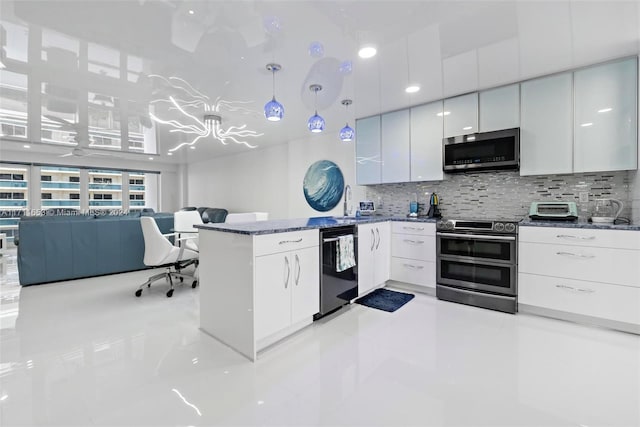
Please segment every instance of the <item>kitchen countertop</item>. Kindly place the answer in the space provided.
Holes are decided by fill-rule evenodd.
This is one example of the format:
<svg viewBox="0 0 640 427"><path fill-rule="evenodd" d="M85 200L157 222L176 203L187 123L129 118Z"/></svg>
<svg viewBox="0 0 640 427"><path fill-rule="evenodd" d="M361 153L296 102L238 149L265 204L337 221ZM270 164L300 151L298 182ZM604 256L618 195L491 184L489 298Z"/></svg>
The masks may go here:
<svg viewBox="0 0 640 427"><path fill-rule="evenodd" d="M363 216L358 218L352 217L318 217L276 220L261 221L246 223L236 223L232 224L222 223L210 223L194 226L199 229L250 235L273 234L294 231L336 227L350 225L385 222L386 221L394 221L435 223L437 219L424 217L416 218L400 217L378 216Z"/></svg>
<svg viewBox="0 0 640 427"><path fill-rule="evenodd" d="M520 222L519 226L545 227L566 228L594 229L611 230L617 230L640 231L640 224L628 225L630 224L602 224L600 223L596 224L585 221L536 221L525 219Z"/></svg>

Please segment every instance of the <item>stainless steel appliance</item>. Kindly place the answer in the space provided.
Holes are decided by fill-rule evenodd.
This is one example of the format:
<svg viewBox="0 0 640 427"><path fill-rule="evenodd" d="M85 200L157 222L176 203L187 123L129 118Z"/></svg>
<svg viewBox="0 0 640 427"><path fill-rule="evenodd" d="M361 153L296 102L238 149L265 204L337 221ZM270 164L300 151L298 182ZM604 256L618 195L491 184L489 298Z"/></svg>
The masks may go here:
<svg viewBox="0 0 640 427"><path fill-rule="evenodd" d="M469 170L519 169L520 154L519 149L519 128L456 136L443 139L443 171L448 172L461 172Z"/></svg>
<svg viewBox="0 0 640 427"><path fill-rule="evenodd" d="M573 221L578 219L578 214L576 202L570 202L550 201L548 202L532 202L529 213L530 220L546 220L569 221Z"/></svg>
<svg viewBox="0 0 640 427"><path fill-rule="evenodd" d="M443 220L436 223L437 267L437 277L436 294L439 299L487 308L510 313L517 312L517 238L518 226L516 221L466 220Z"/></svg>
<svg viewBox="0 0 640 427"><path fill-rule="evenodd" d="M320 268L321 272L320 283L320 312L313 317L316 319L328 314L347 304L358 296L357 267L357 246L358 242L357 233L357 227L353 225L344 226L321 229L320 234L321 249L320 252ZM346 235L354 235L354 253L356 257L356 266L350 268L344 271L338 272L336 267L337 259L337 247L340 236Z"/></svg>

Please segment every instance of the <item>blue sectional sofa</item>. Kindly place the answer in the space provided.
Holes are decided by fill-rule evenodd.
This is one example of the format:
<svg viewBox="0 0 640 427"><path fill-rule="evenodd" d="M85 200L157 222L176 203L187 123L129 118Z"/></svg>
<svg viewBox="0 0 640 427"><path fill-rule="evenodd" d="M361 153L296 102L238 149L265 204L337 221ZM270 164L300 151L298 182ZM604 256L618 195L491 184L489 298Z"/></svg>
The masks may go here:
<svg viewBox="0 0 640 427"><path fill-rule="evenodd" d="M20 284L23 286L144 269L144 241L140 224L140 214L118 216L68 215L22 217L19 223L18 266ZM142 213L154 217L162 233L170 233L173 227L173 213L162 213L148 214Z"/></svg>

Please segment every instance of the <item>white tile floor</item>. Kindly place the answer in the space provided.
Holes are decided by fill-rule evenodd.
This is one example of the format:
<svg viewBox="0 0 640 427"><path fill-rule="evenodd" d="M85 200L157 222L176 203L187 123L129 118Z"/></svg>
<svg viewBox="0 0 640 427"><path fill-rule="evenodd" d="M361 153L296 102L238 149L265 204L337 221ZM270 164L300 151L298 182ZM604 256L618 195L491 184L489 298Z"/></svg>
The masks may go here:
<svg viewBox="0 0 640 427"><path fill-rule="evenodd" d="M166 286L158 284L140 298L133 297L134 289L151 273L147 271L21 288L17 284L14 254L1 259L0 425L194 425L335 425L388 426L411 425L479 426L640 426L640 337L623 333L520 314L515 316L441 301L421 294L393 315L357 305L345 309L340 315L317 323L268 351L254 364L198 330L198 289L180 288L170 300L165 297Z"/></svg>

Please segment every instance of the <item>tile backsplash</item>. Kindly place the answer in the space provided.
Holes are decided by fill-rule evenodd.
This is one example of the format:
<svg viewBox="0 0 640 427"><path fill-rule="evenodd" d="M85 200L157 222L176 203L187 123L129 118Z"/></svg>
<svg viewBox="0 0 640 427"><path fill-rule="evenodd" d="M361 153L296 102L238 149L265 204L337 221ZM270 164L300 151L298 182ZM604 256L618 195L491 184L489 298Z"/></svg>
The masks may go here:
<svg viewBox="0 0 640 427"><path fill-rule="evenodd" d="M620 216L631 219L631 180L630 173L626 171L562 175L522 176L516 171L493 171L491 172L446 174L443 181L371 185L366 187L367 199L377 203L377 213L384 215L406 215L409 210L409 203L417 196L420 208L419 213L425 215L429 207L429 197L432 192L437 193L440 201L439 207L443 217L521 219L528 215L531 201L575 201L578 206L580 219L589 219L595 198L613 198L623 201L625 208ZM588 193L589 202L580 202L580 193Z"/></svg>

